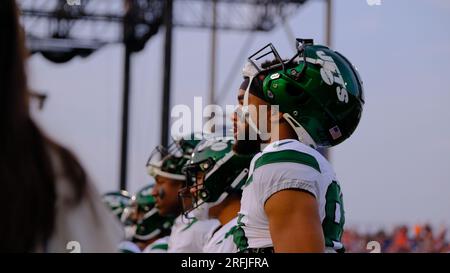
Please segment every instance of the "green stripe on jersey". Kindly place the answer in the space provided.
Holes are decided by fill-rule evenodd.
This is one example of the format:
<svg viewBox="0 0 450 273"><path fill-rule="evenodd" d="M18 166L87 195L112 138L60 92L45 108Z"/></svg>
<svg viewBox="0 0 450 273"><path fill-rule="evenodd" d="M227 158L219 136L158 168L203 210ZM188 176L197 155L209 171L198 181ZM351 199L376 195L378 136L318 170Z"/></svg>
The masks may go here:
<svg viewBox="0 0 450 273"><path fill-rule="evenodd" d="M244 215L239 213L238 215L237 226L233 227L230 231L233 236L233 241L239 251L242 251L248 248L248 240L242 227L246 225L242 222L242 218L245 217Z"/></svg>
<svg viewBox="0 0 450 273"><path fill-rule="evenodd" d="M197 222L198 220L197 218L193 218L189 224L184 228L180 231L182 232L185 231L190 228L193 224Z"/></svg>
<svg viewBox="0 0 450 273"><path fill-rule="evenodd" d="M120 252L125 254L130 253L138 253L131 250L124 249L120 249Z"/></svg>
<svg viewBox="0 0 450 273"><path fill-rule="evenodd" d="M248 186L253 180L253 175L251 175L246 181L244 185L244 187Z"/></svg>
<svg viewBox="0 0 450 273"><path fill-rule="evenodd" d="M319 164L316 159L312 155L305 153L293 150L282 150L284 151L270 152L262 155L255 163L254 170L264 165L275 163L284 163L282 162L291 163L297 163L301 164L306 165L315 169L321 173Z"/></svg>
<svg viewBox="0 0 450 273"><path fill-rule="evenodd" d="M166 243L161 243L163 244L158 244L152 247L151 249L154 250L158 249L163 250L168 250L168 244Z"/></svg>

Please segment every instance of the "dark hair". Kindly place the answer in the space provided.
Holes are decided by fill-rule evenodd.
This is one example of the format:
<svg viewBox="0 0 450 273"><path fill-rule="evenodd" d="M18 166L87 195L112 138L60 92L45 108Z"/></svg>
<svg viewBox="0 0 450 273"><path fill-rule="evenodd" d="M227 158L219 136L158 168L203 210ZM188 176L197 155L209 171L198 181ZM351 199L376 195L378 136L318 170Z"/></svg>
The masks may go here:
<svg viewBox="0 0 450 273"><path fill-rule="evenodd" d="M25 70L25 64L26 52L24 42L24 34L19 23L19 15L15 0L0 0L0 185L1 191L0 206L3 210L0 228L0 252L32 252L39 246L43 246L53 233L55 218L56 184L60 175L68 179L73 187L75 194L74 205L80 201L86 188L86 175L83 169L71 152L46 137L31 118L29 111L29 95ZM61 170L56 170L52 156L61 164Z"/></svg>
<svg viewBox="0 0 450 273"><path fill-rule="evenodd" d="M281 61L278 59L274 59L270 60L267 60L261 64L261 66L264 70L265 69L272 67L275 67L277 65L281 65ZM287 60L283 60L284 63Z"/></svg>
<svg viewBox="0 0 450 273"><path fill-rule="evenodd" d="M249 92L254 95L264 100L266 100L264 95L263 92L263 82L265 77L272 71L276 69L280 69L281 64L280 60L276 59L272 59L274 60L267 60L261 64L261 68L264 69L269 69L259 73L252 81L250 84L249 77L244 77L243 81L241 84L240 89L246 90L248 86L249 83L250 85Z"/></svg>

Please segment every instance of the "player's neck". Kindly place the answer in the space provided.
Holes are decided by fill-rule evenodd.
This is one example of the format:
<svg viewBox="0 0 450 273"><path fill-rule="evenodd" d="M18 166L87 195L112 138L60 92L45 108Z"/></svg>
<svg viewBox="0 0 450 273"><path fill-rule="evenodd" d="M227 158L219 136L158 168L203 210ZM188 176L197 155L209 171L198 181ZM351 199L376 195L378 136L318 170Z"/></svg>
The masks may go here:
<svg viewBox="0 0 450 273"><path fill-rule="evenodd" d="M290 139L297 139L298 137L294 130L292 128L288 123L281 121L280 121L277 129L271 130L270 134L270 138L268 143L272 143L279 140Z"/></svg>
<svg viewBox="0 0 450 273"><path fill-rule="evenodd" d="M222 209L219 214L217 218L220 222L222 226L226 224L236 217L238 213L240 210L240 200L236 199L232 199L227 202L227 203Z"/></svg>

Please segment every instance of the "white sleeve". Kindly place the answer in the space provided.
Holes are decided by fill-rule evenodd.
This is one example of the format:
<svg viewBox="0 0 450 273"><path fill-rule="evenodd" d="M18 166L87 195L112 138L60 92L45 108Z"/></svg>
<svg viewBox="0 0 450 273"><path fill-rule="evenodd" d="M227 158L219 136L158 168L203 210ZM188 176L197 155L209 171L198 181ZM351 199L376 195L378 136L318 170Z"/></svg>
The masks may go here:
<svg viewBox="0 0 450 273"><path fill-rule="evenodd" d="M312 169L308 166L302 164L286 162L281 163L275 163L262 166L253 173L253 183L258 183L257 187L254 187L259 191L257 195L261 197L260 201L263 206L268 199L274 194L280 191L288 189L296 189L305 191L310 193L317 198L320 196L319 189L317 182L318 176L320 173Z"/></svg>

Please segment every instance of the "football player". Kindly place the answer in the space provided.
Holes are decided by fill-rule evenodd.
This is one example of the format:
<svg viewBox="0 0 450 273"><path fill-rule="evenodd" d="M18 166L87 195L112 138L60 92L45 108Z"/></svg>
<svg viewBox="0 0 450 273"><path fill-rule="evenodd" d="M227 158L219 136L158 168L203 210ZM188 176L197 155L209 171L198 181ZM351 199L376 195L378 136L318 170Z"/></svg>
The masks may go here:
<svg viewBox="0 0 450 273"><path fill-rule="evenodd" d="M207 239L209 234L219 225L218 221L206 219L206 212L201 206L191 213L190 217L185 217L182 213L182 204L178 197L178 193L184 186L186 178L183 172L183 168L189 159L195 147L199 141L192 135L174 142L167 148L158 146L151 155L147 164L148 171L155 179L156 183L152 193L156 200L156 206L162 216L166 216L176 217L175 221L172 227L168 245L168 252L186 252L197 253L202 252L203 246Z"/></svg>
<svg viewBox="0 0 450 273"><path fill-rule="evenodd" d="M135 235L133 237L133 242L141 249L142 253L162 253L167 252L168 246L168 241L171 229L174 219L173 217L162 217L155 206L155 199L152 193L154 185L148 185L141 189L133 198L133 204L136 221L137 222Z"/></svg>
<svg viewBox="0 0 450 273"><path fill-rule="evenodd" d="M252 155L239 155L232 150L235 143L233 138L218 137L200 142L195 149L191 159L185 168L187 177L187 188L182 193L191 193L194 200L192 208L185 210L185 214L200 206L205 205L209 208L209 217L214 218L219 220L221 225L216 229L203 248L203 252L208 253L237 253L239 249L234 238L237 222L237 214L240 208L241 188L244 184L246 180Z"/></svg>
<svg viewBox="0 0 450 273"><path fill-rule="evenodd" d="M112 192L108 192L102 196L102 200L111 210L118 218L124 227L125 233L125 239L130 240L134 236L136 227L134 222L130 218L132 199L131 195L127 191L123 191Z"/></svg>
<svg viewBox="0 0 450 273"><path fill-rule="evenodd" d="M130 194L126 191L120 191L116 192L109 192L103 195L102 197L102 201L106 204L108 208L110 208L114 215L116 215L120 221L120 222L125 223L126 219L126 209L130 207L131 203L131 198Z"/></svg>
<svg viewBox="0 0 450 273"><path fill-rule="evenodd" d="M118 248L121 253L138 253L142 251L139 248L132 240L136 230L136 222L132 218L132 198L130 194L126 191L122 191L112 192L107 193L102 196L102 200L111 210L118 218L122 224L124 228L125 237L125 241L119 242Z"/></svg>
<svg viewBox="0 0 450 273"><path fill-rule="evenodd" d="M351 136L360 120L364 103L362 82L356 69L343 55L324 46L314 45L312 40L297 39L297 54L290 59L283 60L271 43L248 58L243 73L249 83L244 93L242 106L238 110L239 116L251 130L260 136L266 132L264 140L265 148L253 158L250 166L249 177L243 189L243 193L238 221L240 251L256 253L269 252L340 252L345 250L341 240L345 220L343 199L339 182L329 162L315 149L319 147L329 147L337 145ZM271 62L261 63L262 57L270 55L274 57ZM264 106L270 110L264 112Z"/></svg>

